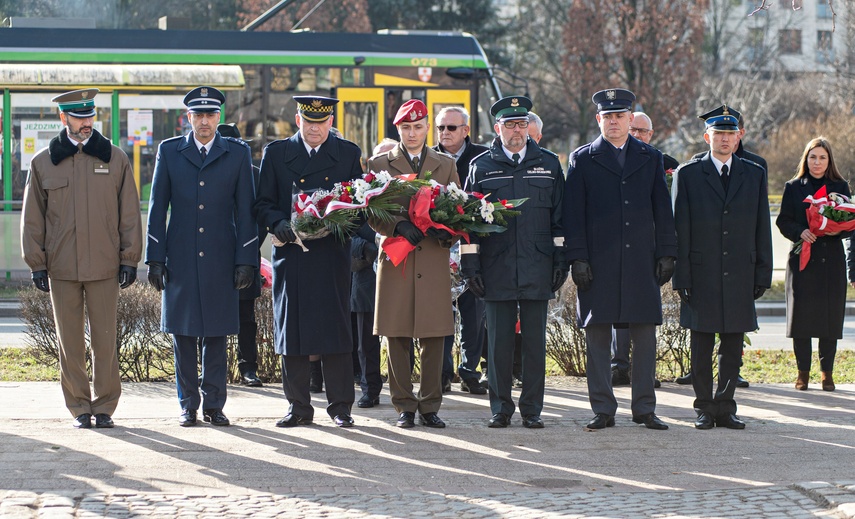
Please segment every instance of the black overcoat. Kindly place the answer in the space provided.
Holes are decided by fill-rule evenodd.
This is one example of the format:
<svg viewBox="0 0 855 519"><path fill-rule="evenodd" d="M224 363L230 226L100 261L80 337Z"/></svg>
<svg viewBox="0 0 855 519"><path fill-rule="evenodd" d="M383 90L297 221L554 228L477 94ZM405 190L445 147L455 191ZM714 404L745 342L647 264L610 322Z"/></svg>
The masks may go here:
<svg viewBox="0 0 855 519"><path fill-rule="evenodd" d="M216 134L211 150L203 163L192 132L186 136L168 139L160 143L153 176L148 219L146 262L165 262L168 276L162 295L161 325L164 332L195 337L213 337L237 334L239 330L239 291L234 288L234 269L237 264L258 267L258 233L252 214L254 187L251 168L251 152L249 146L238 140Z"/></svg>
<svg viewBox="0 0 855 519"><path fill-rule="evenodd" d="M578 296L578 315L581 325L617 323L662 323L660 290L655 271L657 258L677 255L673 213L660 151L630 136L627 141L625 168L620 167L613 146L601 136L593 142L579 148L571 154L563 207L565 239L569 261L586 260L591 264L593 279L591 288Z"/></svg>
<svg viewBox="0 0 855 519"><path fill-rule="evenodd" d="M273 270L274 328L275 348L276 354L293 355L332 354L352 351L349 298L351 281L350 258L350 239L343 243L332 235L306 242L308 253L295 244L273 247L272 262ZM335 183L361 178L360 149L353 143L331 135L320 147L316 156L311 160L299 132L290 138L272 142L264 148L258 194L254 208L259 224L271 233L278 221L291 218L292 198L295 190L310 191L320 188L330 190Z"/></svg>
<svg viewBox="0 0 855 519"><path fill-rule="evenodd" d="M733 156L729 188L726 195L716 168L708 154L681 165L676 174L677 189L674 209L678 243L678 258L672 284L676 290L687 288L691 290L691 303L681 305L681 326L698 331L712 333L732 333L753 331L758 328L753 295L755 286L770 287L772 277L772 253L771 226L765 170L756 164Z"/></svg>
<svg viewBox="0 0 855 519"><path fill-rule="evenodd" d="M811 257L804 271L799 271L799 255L791 251L788 257L786 270L787 336L800 338L813 337L842 339L847 283L843 240L852 234L847 232L834 236L820 236L811 247ZM794 243L801 239L800 235L808 227L806 211L810 204L802 201L818 190L807 177L789 181L785 186L780 212L775 222L782 235ZM823 181L828 193L838 193L849 196L851 192L846 181L829 181Z"/></svg>

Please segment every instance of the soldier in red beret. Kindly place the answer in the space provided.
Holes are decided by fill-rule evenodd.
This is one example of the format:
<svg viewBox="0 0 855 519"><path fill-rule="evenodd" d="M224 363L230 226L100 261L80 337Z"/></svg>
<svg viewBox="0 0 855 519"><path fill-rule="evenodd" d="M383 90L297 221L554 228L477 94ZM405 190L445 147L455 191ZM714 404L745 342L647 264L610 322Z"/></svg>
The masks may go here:
<svg viewBox="0 0 855 519"><path fill-rule="evenodd" d="M403 237L416 247L398 267L384 258L378 268L374 333L388 338L389 384L392 402L399 414L397 427L414 428L416 411L423 426L441 428L446 425L437 415L442 400L441 375L444 337L454 333L449 265L449 249L452 243L451 236L447 231L430 228L424 233L410 221L406 213L401 213L390 222L370 221L371 226L385 239L396 236ZM422 101L414 99L403 104L393 120L400 135L400 144L390 151L376 155L369 160L369 171L386 171L394 176L414 174L423 179L429 172L431 179L441 184L460 183L454 158L425 146L430 126L427 107ZM417 395L413 393L409 353L413 338L418 338L421 351L421 384ZM409 202L403 199L402 204L406 208Z"/></svg>

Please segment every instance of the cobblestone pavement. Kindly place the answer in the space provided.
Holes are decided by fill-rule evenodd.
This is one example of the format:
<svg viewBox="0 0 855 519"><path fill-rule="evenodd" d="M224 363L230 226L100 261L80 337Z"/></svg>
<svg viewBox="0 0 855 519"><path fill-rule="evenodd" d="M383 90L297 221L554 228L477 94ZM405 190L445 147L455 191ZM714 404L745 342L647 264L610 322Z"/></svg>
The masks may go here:
<svg viewBox="0 0 855 519"><path fill-rule="evenodd" d="M529 518L552 517L687 517L791 518L810 517L855 518L855 385L839 385L834 394L818 391L797 392L787 385L757 385L738 392L739 414L749 424L743 432L721 429L698 431L693 428L692 388L666 383L657 392L657 413L672 427L667 431L650 431L631 422L628 388L616 388L620 407L615 427L596 432L582 431L591 414L583 382L552 379L546 392L545 430L524 430L517 415L507 430L487 429L488 398L455 391L445 395L441 413L449 428L400 430L393 425L396 416L384 392L380 407L354 410L356 428L337 429L324 412L323 395L315 395L315 425L288 429L272 426L287 408L279 387L230 387L226 412L233 426L179 428L173 384L125 384L115 429L73 430L57 383L0 383L0 517L396 517Z"/></svg>

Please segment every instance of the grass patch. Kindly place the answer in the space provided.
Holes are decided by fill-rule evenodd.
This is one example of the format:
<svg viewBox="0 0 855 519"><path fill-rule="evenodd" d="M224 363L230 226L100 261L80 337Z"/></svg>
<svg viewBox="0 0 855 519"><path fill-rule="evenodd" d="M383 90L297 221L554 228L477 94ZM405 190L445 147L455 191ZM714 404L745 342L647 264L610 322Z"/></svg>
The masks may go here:
<svg viewBox="0 0 855 519"><path fill-rule="evenodd" d="M782 279L778 281L773 281L771 286L760 299L762 301L784 301L786 297L785 287L785 283ZM855 289L851 285L847 283L847 293L846 300L851 301L855 300Z"/></svg>
<svg viewBox="0 0 855 519"><path fill-rule="evenodd" d="M44 364L39 362L23 348L10 348L0 348L0 380L5 381L21 382L26 381L59 381L59 371L58 366Z"/></svg>
<svg viewBox="0 0 855 519"><path fill-rule="evenodd" d="M795 383L797 372L795 356L792 351L772 350L746 350L743 358L744 364L740 371L741 375L750 382L765 383ZM833 374L835 383L855 383L855 350L839 350L836 355ZM815 350L812 356L810 382L814 385L819 385L820 377L820 366L818 354Z"/></svg>

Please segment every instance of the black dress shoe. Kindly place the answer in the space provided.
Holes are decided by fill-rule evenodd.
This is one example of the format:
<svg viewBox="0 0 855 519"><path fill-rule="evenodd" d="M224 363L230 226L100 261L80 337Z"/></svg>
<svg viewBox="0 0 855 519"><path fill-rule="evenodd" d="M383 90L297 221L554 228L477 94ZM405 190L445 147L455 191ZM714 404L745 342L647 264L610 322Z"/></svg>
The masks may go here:
<svg viewBox="0 0 855 519"><path fill-rule="evenodd" d="M648 414L636 416L633 416L632 421L638 424L644 424L646 428L656 430L666 430L670 427L666 424L653 413L648 413Z"/></svg>
<svg viewBox="0 0 855 519"><path fill-rule="evenodd" d="M402 412L399 417L396 423L396 426L402 428L413 428L415 425L415 412Z"/></svg>
<svg viewBox="0 0 855 519"><path fill-rule="evenodd" d="M735 429L739 430L744 429L746 425L744 421L740 420L736 415L731 413L725 416L716 419L716 427L724 427L730 429Z"/></svg>
<svg viewBox="0 0 855 519"><path fill-rule="evenodd" d="M242 375L241 380L242 384L251 387L262 387L263 385L261 380L257 376L255 371L248 371Z"/></svg>
<svg viewBox="0 0 855 519"><path fill-rule="evenodd" d="M657 378L655 378L654 381L654 388L660 388L661 386L661 381Z"/></svg>
<svg viewBox="0 0 855 519"><path fill-rule="evenodd" d="M750 385L750 383L740 375L738 375L736 381L736 387L739 388L748 388Z"/></svg>
<svg viewBox="0 0 855 519"><path fill-rule="evenodd" d="M184 409L182 413L179 418L179 425L183 427L195 426L197 423L197 410Z"/></svg>
<svg viewBox="0 0 855 519"><path fill-rule="evenodd" d="M313 422L313 418L306 418L302 417L289 413L284 417L276 422L276 427L291 427L311 425Z"/></svg>
<svg viewBox="0 0 855 519"><path fill-rule="evenodd" d="M431 412L432 413L419 414L419 423L424 426L434 428L445 428L446 426L445 422L438 417L437 413Z"/></svg>
<svg viewBox="0 0 855 519"><path fill-rule="evenodd" d="M708 430L714 428L715 422L711 414L703 412L698 415L694 425L696 429L704 430Z"/></svg>
<svg viewBox="0 0 855 519"><path fill-rule="evenodd" d="M468 380L462 380L460 384L461 391L465 392L469 392L470 394L483 395L487 393L487 390L481 385L479 381L474 379Z"/></svg>
<svg viewBox="0 0 855 519"><path fill-rule="evenodd" d="M510 416L506 414L502 413L496 413L491 418L488 423L488 427L493 428L507 428L510 424Z"/></svg>
<svg viewBox="0 0 855 519"><path fill-rule="evenodd" d="M91 421L92 415L89 413L84 413L74 418L73 425L74 428L82 429L91 428Z"/></svg>
<svg viewBox="0 0 855 519"><path fill-rule="evenodd" d="M676 378L675 381L677 384L684 385L688 385L692 384L692 377L691 372Z"/></svg>
<svg viewBox="0 0 855 519"><path fill-rule="evenodd" d="M544 428L544 424L542 420L539 416L535 415L528 415L523 417L522 425L526 428L535 429L540 429Z"/></svg>
<svg viewBox="0 0 855 519"><path fill-rule="evenodd" d="M616 368L612 368L612 383L613 387L616 386L629 385L631 382L630 375L628 370L615 367Z"/></svg>
<svg viewBox="0 0 855 519"><path fill-rule="evenodd" d="M114 428L114 422L108 414L103 413L99 413L95 415L95 428Z"/></svg>
<svg viewBox="0 0 855 519"><path fill-rule="evenodd" d="M203 420L210 423L215 426L226 426L230 425L229 419L224 415L220 409L204 409L203 412Z"/></svg>
<svg viewBox="0 0 855 519"><path fill-rule="evenodd" d="M593 419L589 421L585 428L587 430L597 430L604 429L608 427L613 427L615 423L614 417L603 413L597 413Z"/></svg>
<svg viewBox="0 0 855 519"><path fill-rule="evenodd" d="M353 418L348 414L344 413L333 417L333 420L338 427L351 427L355 424Z"/></svg>
<svg viewBox="0 0 855 519"><path fill-rule="evenodd" d="M368 395L363 395L356 404L360 408L371 408L375 406L380 404L380 400L379 397L373 397L373 398Z"/></svg>

